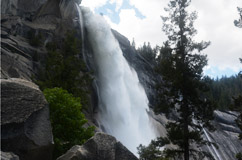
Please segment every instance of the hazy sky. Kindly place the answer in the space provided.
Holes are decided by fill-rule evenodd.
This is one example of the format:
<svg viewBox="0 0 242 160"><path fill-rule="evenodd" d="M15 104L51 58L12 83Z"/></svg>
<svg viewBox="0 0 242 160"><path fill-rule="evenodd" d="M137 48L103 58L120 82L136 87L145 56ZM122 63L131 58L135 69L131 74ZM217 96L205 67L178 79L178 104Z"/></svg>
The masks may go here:
<svg viewBox="0 0 242 160"><path fill-rule="evenodd" d="M190 6L189 10L198 12L198 18L195 22L195 27L198 31L196 38L197 41L202 40L211 41L211 45L205 50L203 52L208 55L208 65L205 69L205 74L215 77L225 75L229 76L237 73L242 70L242 66L239 62L239 57L242 57L242 28L238 28L234 26L233 21L240 18L237 10L237 6L242 7L242 0L193 0ZM167 7L168 0L83 0L81 5L88 7L94 12L98 14L102 13L112 28L116 30L125 36L131 41L134 38L137 47L141 45L145 42L150 42L152 46L158 45L161 46L166 39L165 35L162 31L162 25L163 23L160 16L165 15L164 7Z"/></svg>

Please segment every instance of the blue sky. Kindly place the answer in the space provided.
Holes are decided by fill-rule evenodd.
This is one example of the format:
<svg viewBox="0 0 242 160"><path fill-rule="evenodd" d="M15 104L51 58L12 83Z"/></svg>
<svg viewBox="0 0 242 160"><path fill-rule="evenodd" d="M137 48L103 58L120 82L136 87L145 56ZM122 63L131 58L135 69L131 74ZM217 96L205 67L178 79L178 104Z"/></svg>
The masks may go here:
<svg viewBox="0 0 242 160"><path fill-rule="evenodd" d="M122 5L117 7L117 2L110 3L112 2L108 1L106 1L108 2L104 5L100 7L96 8L95 8L94 12L97 13L102 14L108 16L113 23L118 24L120 23L120 17L119 15L122 9L131 9L135 11L135 16L138 18L142 19L146 18L135 6L130 4L128 0L123 0L122 4L120 4Z"/></svg>
<svg viewBox="0 0 242 160"><path fill-rule="evenodd" d="M211 67L207 69L205 69L205 75L207 75L211 77L212 78L216 79L217 77L220 78L223 76L227 76L228 77L233 76L238 74L239 73L234 70L230 68L227 68L221 69L217 67Z"/></svg>
<svg viewBox="0 0 242 160"><path fill-rule="evenodd" d="M239 18L236 8L238 6L242 7L242 0L235 0L231 1L225 0L193 0L189 9L198 11L198 18L195 23L195 27L198 31L198 35L194 38L198 41L204 40L207 41L211 41L211 45L203 52L208 55L208 65L205 69L205 74L211 76L212 78L221 77L224 75L229 76L237 74L242 68L242 66L239 62L239 58L242 57L242 44L241 40L242 36L242 29L237 28L233 25L233 21ZM137 46L142 45L145 41L150 42L152 46L161 45L167 39L161 29L162 25L161 15L165 15L164 7L167 7L168 0L95 0L83 0L81 5L89 7L94 12L98 14L103 14L103 16L113 29L117 30L131 41L134 37Z"/></svg>

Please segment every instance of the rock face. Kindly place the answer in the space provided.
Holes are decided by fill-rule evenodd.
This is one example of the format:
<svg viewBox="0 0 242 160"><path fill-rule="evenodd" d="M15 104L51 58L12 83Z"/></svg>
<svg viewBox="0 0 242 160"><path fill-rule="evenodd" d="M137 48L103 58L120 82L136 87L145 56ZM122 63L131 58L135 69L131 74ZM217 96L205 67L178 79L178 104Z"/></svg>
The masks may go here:
<svg viewBox="0 0 242 160"><path fill-rule="evenodd" d="M207 134L204 135L204 138L213 142L217 144L219 148L217 149L213 147L208 147L210 146L203 147L204 150L210 152L216 160L223 159L236 160L235 155L240 152L242 151L242 141L238 139L238 136L241 132L234 120L235 120L238 115L238 113L234 112L228 112L214 111L215 120L211 123L215 126L216 130L215 132L209 132L209 131L205 129Z"/></svg>
<svg viewBox="0 0 242 160"><path fill-rule="evenodd" d="M214 120L210 123L214 126L216 130L213 132L208 131L205 127L204 129L203 136L204 139L214 143L219 147L217 148L214 146L202 146L202 147L198 149L204 151L211 153L215 160L236 160L235 155L240 152L242 151L242 141L238 139L238 136L241 132L234 120L235 120L238 115L238 113L229 111L225 112L222 112L218 110L214 111ZM163 114L155 115L152 110L148 113L151 119L153 124L156 126L157 130L157 134L164 137L166 134L165 126L169 120Z"/></svg>
<svg viewBox="0 0 242 160"><path fill-rule="evenodd" d="M10 152L1 152L3 151L0 152L1 156L1 160L19 160L19 157L16 155Z"/></svg>
<svg viewBox="0 0 242 160"><path fill-rule="evenodd" d="M22 16L23 17L27 16L29 17L35 13L43 4L47 2L47 0L1 0L1 13L3 14L18 15Z"/></svg>
<svg viewBox="0 0 242 160"><path fill-rule="evenodd" d="M25 80L19 79L6 79L8 80L1 79L1 116L2 114L1 121L1 149L6 152L13 152L18 155L20 159L27 160L44 160L51 160L52 156L52 150L53 144L52 131L49 119L49 110L45 99L42 93L35 84Z"/></svg>
<svg viewBox="0 0 242 160"><path fill-rule="evenodd" d="M3 0L1 2L1 54L2 58L1 71L1 78L20 78L25 79L31 81L32 77L37 76L38 69L41 68L41 61L43 61L47 53L45 46L48 42L54 39L60 40L64 37L66 32L76 29L79 30L78 12L76 2L81 2L77 0L76 1L72 0L68 1L64 0ZM37 39L38 43L32 44L30 43Z"/></svg>
<svg viewBox="0 0 242 160"><path fill-rule="evenodd" d="M65 154L58 158L57 160L138 160L131 152L113 137L104 133L96 133L95 135L84 144L82 146L78 146L78 145L73 147Z"/></svg>

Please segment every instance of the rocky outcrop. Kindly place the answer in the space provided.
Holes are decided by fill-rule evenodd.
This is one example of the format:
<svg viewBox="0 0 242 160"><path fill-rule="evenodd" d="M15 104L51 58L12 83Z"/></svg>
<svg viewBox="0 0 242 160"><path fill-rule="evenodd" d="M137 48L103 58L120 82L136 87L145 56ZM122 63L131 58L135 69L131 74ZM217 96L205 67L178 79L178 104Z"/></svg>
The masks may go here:
<svg viewBox="0 0 242 160"><path fill-rule="evenodd" d="M52 150L53 144L52 131L49 119L49 109L46 101L42 93L35 84L25 80L12 78L14 79L1 80L1 143L1 147L2 151L7 152L13 152L18 155L20 159L27 160L51 160L52 156Z"/></svg>
<svg viewBox="0 0 242 160"><path fill-rule="evenodd" d="M65 154L58 158L57 160L138 160L131 152L113 137L104 133L96 133L95 135L84 144L82 146L78 146L78 145L73 147Z"/></svg>
<svg viewBox="0 0 242 160"><path fill-rule="evenodd" d="M211 153L216 160L223 159L236 160L235 155L240 152L242 151L242 141L238 139L239 133L242 133L235 122L235 120L238 115L238 113L229 111L226 112L216 111L214 113L215 120L212 122L213 126L217 129L213 132L209 132L206 128L205 130L206 134L204 134L204 138L210 141L215 143L218 147L218 149L215 148L217 147L208 147L210 146L203 147L203 150L208 151Z"/></svg>
<svg viewBox="0 0 242 160"><path fill-rule="evenodd" d="M229 111L225 112L220 111L216 110L215 112L214 110L214 120L210 123L214 126L216 130L214 132L207 130L209 129L204 128L203 133L203 138L208 141L212 142L216 144L218 148L217 149L215 145L207 146L202 146L202 147L198 149L204 151L211 153L215 160L236 160L235 155L240 152L242 151L242 141L238 139L238 136L241 132L236 123L235 124L235 120L238 115L238 113ZM159 135L163 137L166 136L166 131L165 126L169 120L167 119L165 115L161 114L155 115L152 110L149 113L150 118L157 130L157 135Z"/></svg>
<svg viewBox="0 0 242 160"><path fill-rule="evenodd" d="M16 155L10 152L2 152L1 150L0 154L1 156L1 160L19 160L19 157Z"/></svg>

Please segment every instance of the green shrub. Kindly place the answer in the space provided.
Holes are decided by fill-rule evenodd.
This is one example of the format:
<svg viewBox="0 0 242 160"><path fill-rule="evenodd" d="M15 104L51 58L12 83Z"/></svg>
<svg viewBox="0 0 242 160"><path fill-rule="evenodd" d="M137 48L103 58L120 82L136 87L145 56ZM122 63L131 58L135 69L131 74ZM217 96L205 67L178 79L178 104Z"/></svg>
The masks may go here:
<svg viewBox="0 0 242 160"><path fill-rule="evenodd" d="M52 126L55 145L54 152L54 158L56 158L64 153L74 145L80 145L82 144L94 134L94 127L92 127L84 128L83 126L87 121L84 115L81 111L82 110L82 106L80 102L80 98L73 97L73 95L67 92L67 91L60 88L53 88L51 89L46 89L44 90L44 94L49 104L50 110L50 118Z"/></svg>

